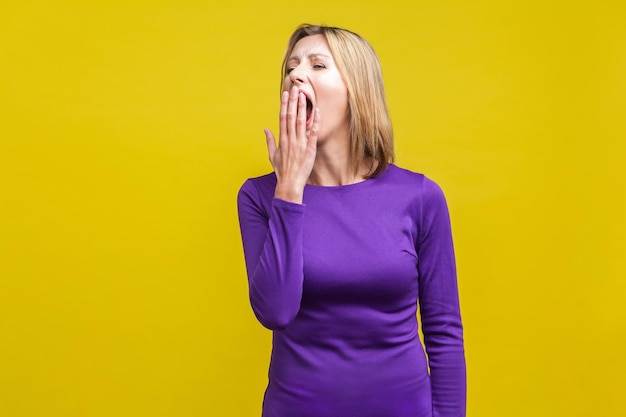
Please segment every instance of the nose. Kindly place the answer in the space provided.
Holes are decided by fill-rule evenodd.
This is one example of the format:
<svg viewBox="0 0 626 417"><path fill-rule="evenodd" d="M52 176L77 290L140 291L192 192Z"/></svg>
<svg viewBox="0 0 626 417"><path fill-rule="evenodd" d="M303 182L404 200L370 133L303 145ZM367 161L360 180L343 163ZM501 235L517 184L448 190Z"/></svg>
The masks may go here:
<svg viewBox="0 0 626 417"><path fill-rule="evenodd" d="M304 75L300 69L300 67L296 67L298 68L294 68L289 74L289 77L291 81L294 85L299 85L303 83L304 83L305 79Z"/></svg>

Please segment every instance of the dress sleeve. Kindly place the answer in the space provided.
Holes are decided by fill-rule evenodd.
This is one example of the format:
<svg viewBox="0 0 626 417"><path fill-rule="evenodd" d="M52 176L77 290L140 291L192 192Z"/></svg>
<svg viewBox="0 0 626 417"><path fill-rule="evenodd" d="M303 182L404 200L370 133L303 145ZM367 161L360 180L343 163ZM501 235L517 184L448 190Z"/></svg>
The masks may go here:
<svg viewBox="0 0 626 417"><path fill-rule="evenodd" d="M262 325L271 330L281 330L287 327L295 318L299 310L302 296L303 276L302 235L305 206L273 197L268 208L264 207L259 191L249 179L241 188L238 195L238 212L248 278L250 302L255 315Z"/></svg>
<svg viewBox="0 0 626 417"><path fill-rule="evenodd" d="M422 203L421 224L417 248L418 258L419 289L419 302L425 346L429 362L434 417L464 417L466 413L466 371L463 340L463 331L460 312L455 260L449 215L444 195L438 185L428 178L424 178L424 191Z"/></svg>

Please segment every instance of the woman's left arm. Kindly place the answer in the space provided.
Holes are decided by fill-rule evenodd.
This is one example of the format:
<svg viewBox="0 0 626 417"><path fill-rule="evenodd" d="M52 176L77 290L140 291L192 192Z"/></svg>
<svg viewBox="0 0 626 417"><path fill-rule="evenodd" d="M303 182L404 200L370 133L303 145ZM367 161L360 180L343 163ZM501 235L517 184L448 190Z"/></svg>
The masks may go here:
<svg viewBox="0 0 626 417"><path fill-rule="evenodd" d="M424 176L421 221L417 246L419 283L419 301L424 341L429 362L432 392L433 417L464 417L466 413L466 370L463 339L463 329L461 320L455 260L448 207L443 192L437 184Z"/></svg>

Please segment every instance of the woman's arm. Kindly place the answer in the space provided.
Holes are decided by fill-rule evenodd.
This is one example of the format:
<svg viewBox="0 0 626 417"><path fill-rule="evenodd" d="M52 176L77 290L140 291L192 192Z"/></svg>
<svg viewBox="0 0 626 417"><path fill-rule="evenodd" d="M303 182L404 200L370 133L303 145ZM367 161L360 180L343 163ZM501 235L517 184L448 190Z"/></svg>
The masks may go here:
<svg viewBox="0 0 626 417"><path fill-rule="evenodd" d="M302 201L305 186L315 162L317 138L320 122L319 108L315 110L311 131L306 131L306 98L295 86L289 91L284 91L281 96L279 145L270 129L265 130L269 158L276 176L274 195L269 208L264 208L260 192L250 180L243 184L238 196L238 210L249 284L249 291L252 308L260 322L269 329L278 330L286 328L295 318L299 310L302 295L303 275L302 242L302 223L304 212Z"/></svg>
<svg viewBox="0 0 626 417"><path fill-rule="evenodd" d="M418 245L419 301L425 345L428 357L431 377L433 417L464 417L466 412L466 372L463 339L463 331L460 312L455 260L448 208L442 190L431 180L424 178L421 222Z"/></svg>
<svg viewBox="0 0 626 417"><path fill-rule="evenodd" d="M264 326L272 330L280 330L285 328L293 321L299 310L302 293L303 275L302 244L302 222L305 209L303 205L292 203L276 198L272 199L269 209L264 209L260 193L252 181L248 180L241 188L238 195L238 212L248 278L251 305L256 316Z"/></svg>

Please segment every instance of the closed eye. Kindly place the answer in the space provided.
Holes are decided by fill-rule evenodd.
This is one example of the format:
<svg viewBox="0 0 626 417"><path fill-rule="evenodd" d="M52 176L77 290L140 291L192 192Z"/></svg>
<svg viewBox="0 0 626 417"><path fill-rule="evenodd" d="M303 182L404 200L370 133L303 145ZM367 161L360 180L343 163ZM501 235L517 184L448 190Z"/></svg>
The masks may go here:
<svg viewBox="0 0 626 417"><path fill-rule="evenodd" d="M315 64L314 63L313 68L318 69L326 68L327 67L323 64Z"/></svg>

